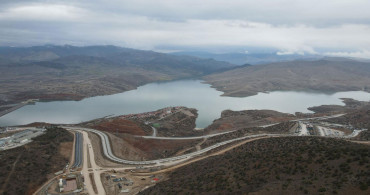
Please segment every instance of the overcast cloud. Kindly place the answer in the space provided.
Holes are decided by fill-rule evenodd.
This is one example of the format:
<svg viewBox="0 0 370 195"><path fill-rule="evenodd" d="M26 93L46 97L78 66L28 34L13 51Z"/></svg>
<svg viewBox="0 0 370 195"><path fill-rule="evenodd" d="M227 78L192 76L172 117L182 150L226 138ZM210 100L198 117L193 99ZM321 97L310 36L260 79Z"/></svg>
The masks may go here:
<svg viewBox="0 0 370 195"><path fill-rule="evenodd" d="M198 49L216 48L220 51L224 48L273 48L281 54L303 53L370 58L370 0L275 0L170 0L128 0L104 1L92 0L70 1L27 0L27 1L14 0L0 3L0 46L24 46L48 44L94 45L109 44L140 49L162 50L167 49L175 50L187 48Z"/></svg>

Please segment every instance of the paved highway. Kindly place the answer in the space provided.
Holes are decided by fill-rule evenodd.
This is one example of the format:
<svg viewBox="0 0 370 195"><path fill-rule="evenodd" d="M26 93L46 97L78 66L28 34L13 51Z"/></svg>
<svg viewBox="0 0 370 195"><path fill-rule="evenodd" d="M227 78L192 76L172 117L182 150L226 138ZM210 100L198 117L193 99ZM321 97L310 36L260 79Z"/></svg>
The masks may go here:
<svg viewBox="0 0 370 195"><path fill-rule="evenodd" d="M233 142L250 138L269 136L278 136L275 134L265 134L251 135L233 139L221 142L211 146L192 153L182 155L173 157L154 160L142 161L134 161L122 159L115 156L112 152L111 145L108 136L104 133L100 131L94 129L78 127L62 127L64 128L72 130L80 130L94 133L98 135L101 139L103 151L104 155L111 160L120 163L124 164L141 165L158 164L176 161L188 159L192 158L199 155L207 152L218 147L228 144ZM290 136L288 135L278 135L281 136Z"/></svg>
<svg viewBox="0 0 370 195"><path fill-rule="evenodd" d="M74 158L75 156L74 163L71 167L72 168L80 167L82 164L82 155L83 151L82 153L83 147L82 149L83 145L83 138L80 132L76 132L75 147L75 153Z"/></svg>
<svg viewBox="0 0 370 195"><path fill-rule="evenodd" d="M251 138L267 136L291 136L293 135L279 134L262 134L245 136L221 142L206 148L204 148L195 152L178 156L167 158L154 160L142 161L134 161L122 159L117 157L113 154L109 138L106 134L100 131L94 129L79 127L75 127L63 126L63 128L73 130L78 130L95 133L100 137L102 144L103 152L106 157L115 162L124 164L141 165L159 164L163 163L176 161L188 159L207 152L218 147L237 141L246 139ZM207 138L228 133L233 131L224 132L215 134L193 137L163 137L141 136L145 138L156 139L199 139ZM309 118L293 120L291 121L297 121L313 119L325 119L339 117L345 114L340 114L336 115L328 116Z"/></svg>

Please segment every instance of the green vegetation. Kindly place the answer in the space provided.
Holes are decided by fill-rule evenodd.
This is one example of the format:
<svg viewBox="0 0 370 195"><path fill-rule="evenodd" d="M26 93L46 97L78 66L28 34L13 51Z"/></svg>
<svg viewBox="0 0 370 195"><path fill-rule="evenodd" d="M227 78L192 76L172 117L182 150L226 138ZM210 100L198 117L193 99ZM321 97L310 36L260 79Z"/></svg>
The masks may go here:
<svg viewBox="0 0 370 195"><path fill-rule="evenodd" d="M0 152L0 194L31 194L37 190L43 183L47 181L48 177L52 175L56 172L63 169L69 159L60 153L60 148L62 143L69 142L72 146L73 139L73 135L63 129L57 128L51 128L46 131L46 133L34 139L34 141L26 145L16 148Z"/></svg>
<svg viewBox="0 0 370 195"><path fill-rule="evenodd" d="M283 137L279 138L273 138L263 139L251 142L219 156L212 157L199 161L178 169L171 173L168 180L144 191L142 194L246 194L250 192L254 192L266 194L318 194L327 193L334 194L349 191L354 194L369 194L370 176L370 146L352 143L347 141L329 138L311 137Z"/></svg>

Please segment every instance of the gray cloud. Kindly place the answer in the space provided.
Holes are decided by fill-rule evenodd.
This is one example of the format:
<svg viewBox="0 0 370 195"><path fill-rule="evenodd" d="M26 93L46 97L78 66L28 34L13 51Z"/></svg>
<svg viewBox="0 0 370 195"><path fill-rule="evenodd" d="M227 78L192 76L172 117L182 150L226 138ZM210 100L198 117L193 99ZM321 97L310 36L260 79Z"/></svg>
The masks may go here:
<svg viewBox="0 0 370 195"><path fill-rule="evenodd" d="M273 48L283 53L324 53L334 55L340 55L370 57L370 2L366 0L329 0L325 1L313 0L261 0L257 1L235 0L158 0L154 1L136 0L127 0L103 1L93 0L71 1L36 1L13 1L2 4L0 11L0 45L31 45L51 43L58 44L92 45L97 44L110 44L143 49L174 48L224 48L260 47Z"/></svg>

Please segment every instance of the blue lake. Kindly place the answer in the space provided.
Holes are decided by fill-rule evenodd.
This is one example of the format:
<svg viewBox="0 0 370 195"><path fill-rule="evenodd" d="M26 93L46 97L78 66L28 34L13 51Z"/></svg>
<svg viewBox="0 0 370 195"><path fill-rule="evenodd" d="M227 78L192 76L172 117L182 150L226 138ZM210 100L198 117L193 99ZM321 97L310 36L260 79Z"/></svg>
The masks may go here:
<svg viewBox="0 0 370 195"><path fill-rule="evenodd" d="M307 107L316 106L327 104L344 105L339 98L351 98L363 101L370 101L370 94L362 91L339 92L330 94L319 92L276 91L268 93L260 93L256 95L242 98L236 97L227 97L221 96L222 92L220 92L199 80L181 80L177 81L158 83L153 83L142 86L135 90L112 95L92 97L84 99L80 101L66 101L38 102L34 105L28 105L23 107L0 118L0 126L21 125L36 122L41 122L73 124L110 115L119 115L152 111L170 106L184 106L197 109L199 116L196 122L198 127L201 128L208 126L215 119L219 118L222 111L227 109L236 110L259 109L269 109L287 113L304 112L308 112Z"/></svg>

